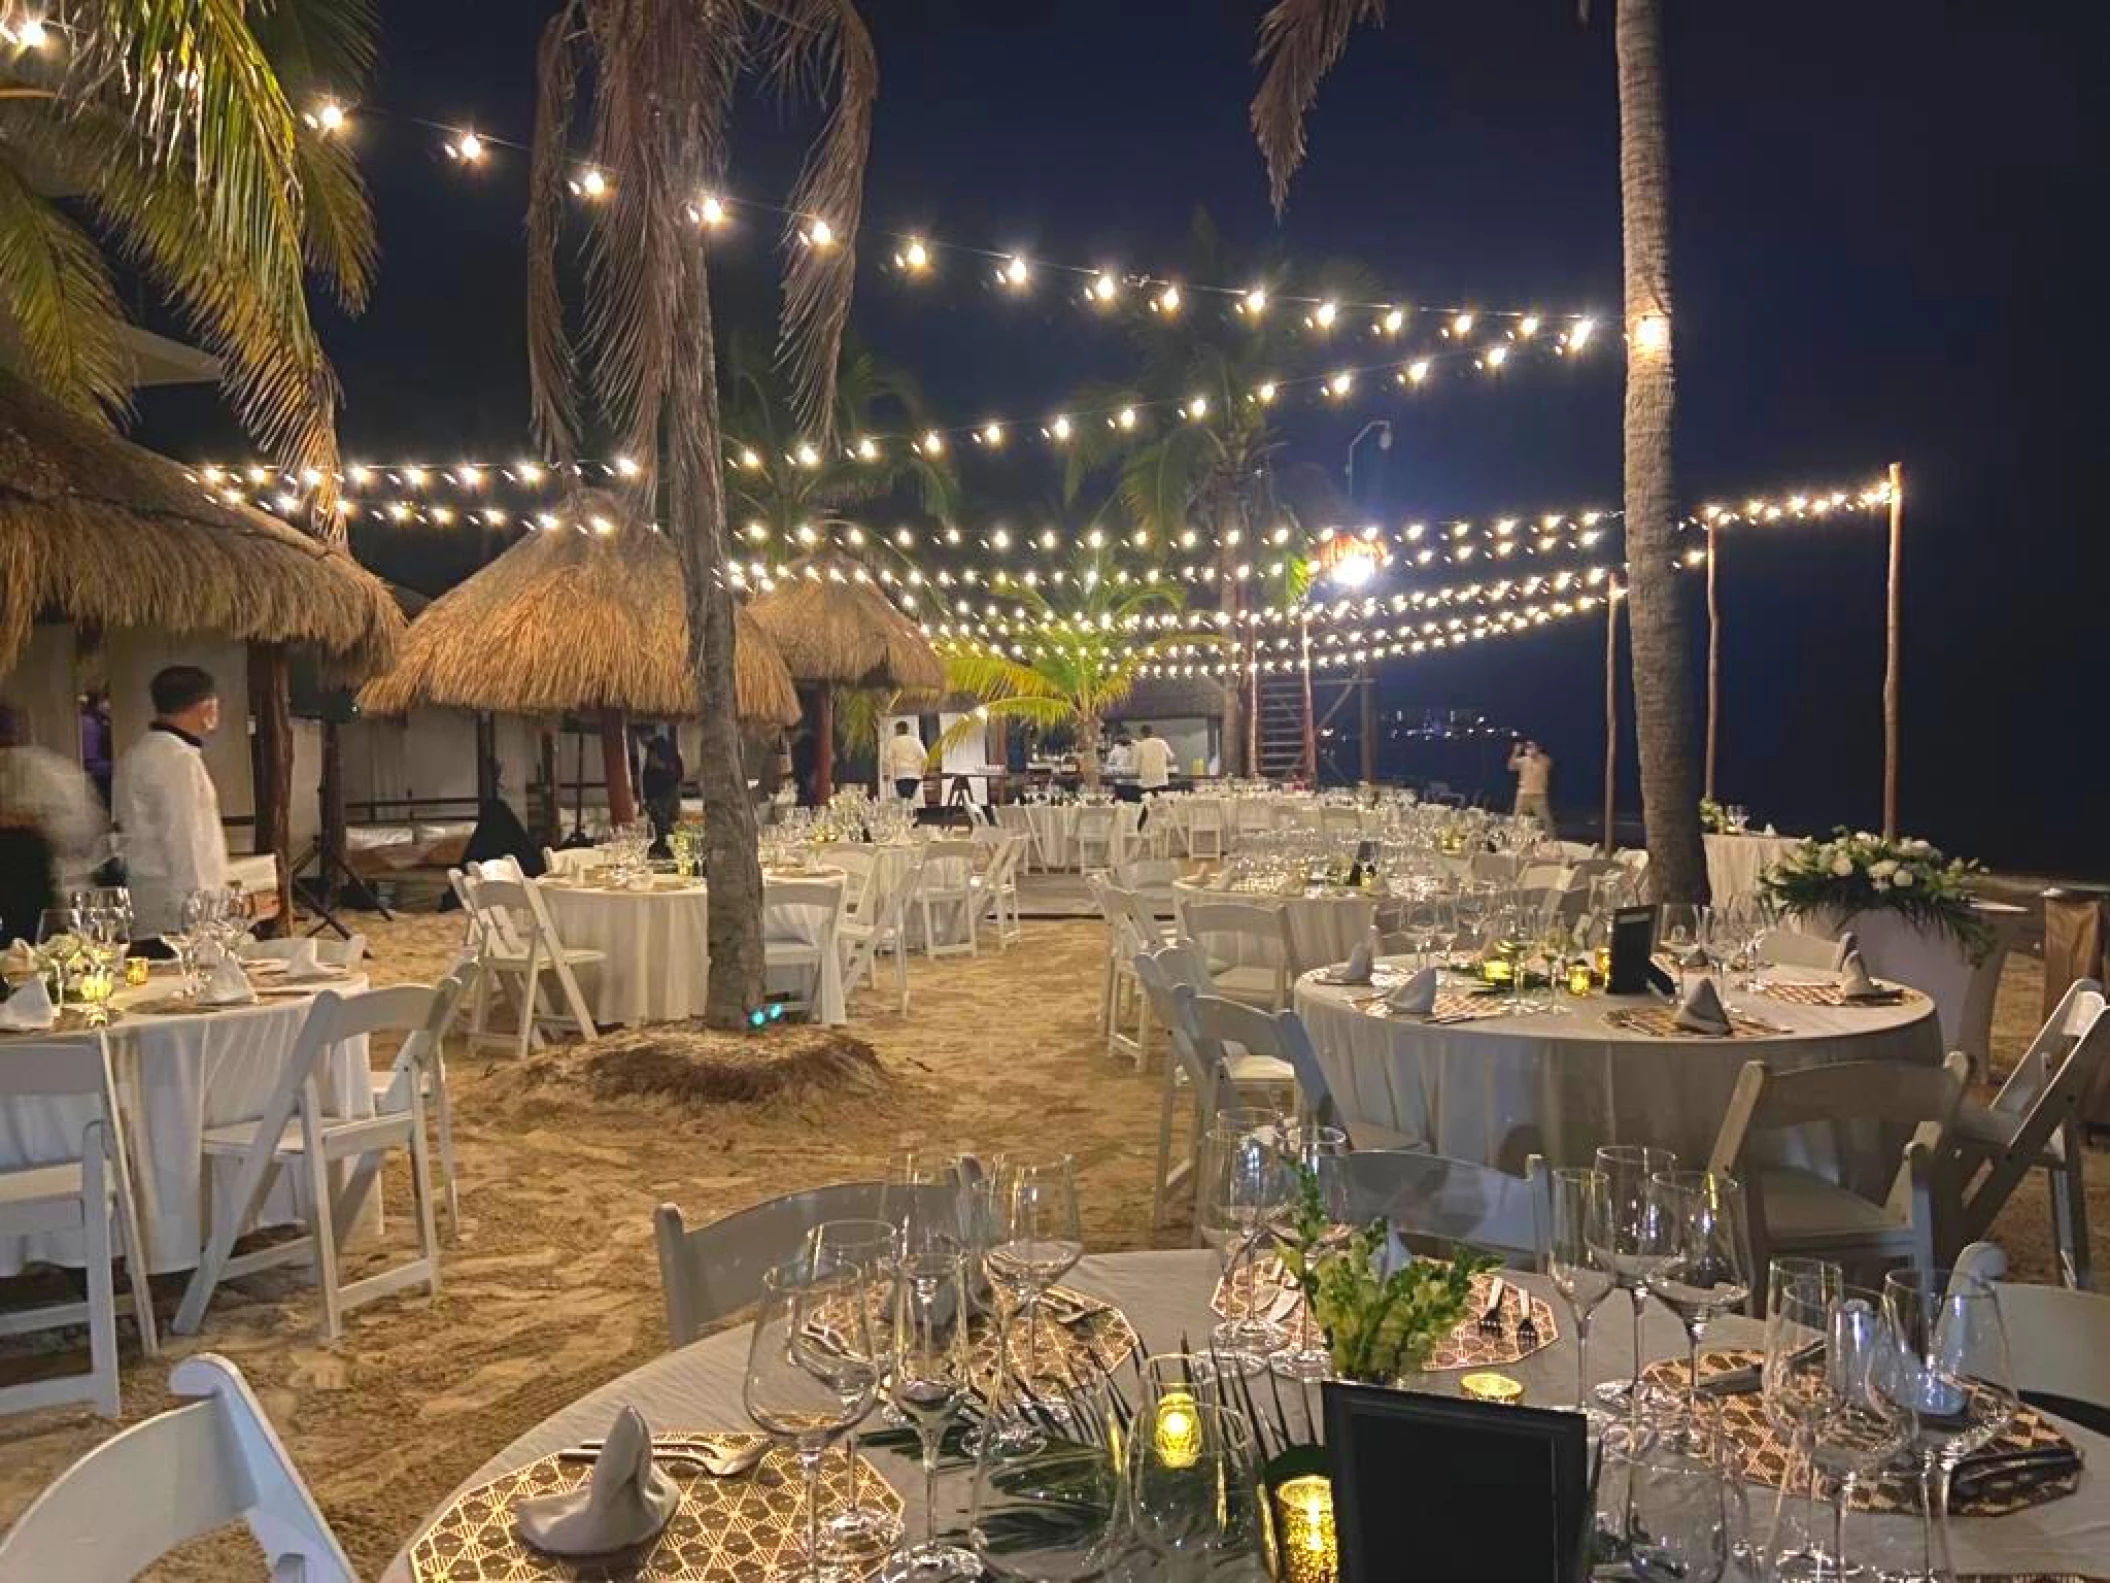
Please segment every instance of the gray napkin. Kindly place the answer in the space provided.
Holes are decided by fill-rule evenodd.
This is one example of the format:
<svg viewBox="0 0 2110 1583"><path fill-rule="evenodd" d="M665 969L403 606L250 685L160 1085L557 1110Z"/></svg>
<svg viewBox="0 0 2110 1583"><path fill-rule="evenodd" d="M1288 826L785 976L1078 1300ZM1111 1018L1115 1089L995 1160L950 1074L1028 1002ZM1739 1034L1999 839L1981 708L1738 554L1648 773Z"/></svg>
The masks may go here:
<svg viewBox="0 0 2110 1583"><path fill-rule="evenodd" d="M23 982L0 1007L0 1029L12 1031L42 1031L52 1029L57 1019L56 1010L50 998L41 973Z"/></svg>
<svg viewBox="0 0 2110 1583"><path fill-rule="evenodd" d="M1731 1034L1732 1026L1712 978L1702 977L1696 980L1679 1005L1674 1021L1677 1027L1691 1032L1719 1036Z"/></svg>
<svg viewBox="0 0 2110 1583"><path fill-rule="evenodd" d="M1849 1001L1889 998L1892 992L1876 982L1871 975L1859 950L1854 948L1845 955L1840 968L1842 998Z"/></svg>
<svg viewBox="0 0 2110 1583"><path fill-rule="evenodd" d="M1371 983L1376 955L1376 932L1374 928L1367 937L1354 947L1347 961L1326 975L1331 982L1344 985L1367 985Z"/></svg>
<svg viewBox="0 0 2110 1583"><path fill-rule="evenodd" d="M517 1505L514 1514L520 1539L537 1550L553 1555L594 1556L635 1548L658 1536L679 1506L679 1488L654 1466L650 1431L636 1408L622 1407L595 1462L587 1485L571 1492L532 1498Z"/></svg>
<svg viewBox="0 0 2110 1583"><path fill-rule="evenodd" d="M1427 1015L1435 1009L1438 987L1438 976L1435 968L1431 966L1423 968L1386 995L1385 1004L1390 1011L1414 1015Z"/></svg>
<svg viewBox="0 0 2110 1583"><path fill-rule="evenodd" d="M236 957L230 953L222 957L212 972L199 998L200 1005L225 1006L255 1004L257 997L254 989Z"/></svg>

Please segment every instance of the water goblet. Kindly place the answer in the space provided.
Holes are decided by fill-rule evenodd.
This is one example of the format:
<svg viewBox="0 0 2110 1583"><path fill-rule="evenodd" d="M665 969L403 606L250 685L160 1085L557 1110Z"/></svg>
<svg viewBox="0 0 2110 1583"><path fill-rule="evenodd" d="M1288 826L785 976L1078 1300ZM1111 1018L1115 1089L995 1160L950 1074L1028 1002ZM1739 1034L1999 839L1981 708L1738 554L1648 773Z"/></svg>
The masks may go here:
<svg viewBox="0 0 2110 1583"><path fill-rule="evenodd" d="M1657 1210L1655 1176L1676 1169L1677 1157L1672 1151L1632 1145L1601 1146L1595 1153L1595 1169L1605 1177L1607 1212L1599 1228L1606 1241L1591 1248L1594 1258L1612 1273L1615 1286L1629 1293L1632 1309L1633 1371L1630 1382L1607 1382L1596 1388L1599 1401L1626 1408L1631 1434L1638 1440L1643 1396L1641 1320L1648 1293L1645 1278L1653 1253L1649 1246Z"/></svg>
<svg viewBox="0 0 2110 1583"><path fill-rule="evenodd" d="M1784 1578L1815 1575L1822 1559L1812 1520L1819 1494L1810 1450L1818 1417L1832 1405L1820 1376L1825 1362L1824 1341L1829 1314L1843 1286L1842 1267L1830 1261L1805 1257L1774 1257L1768 1265L1766 1319L1766 1359L1762 1367L1762 1400L1770 1424L1789 1444L1791 1459L1779 1503L1773 1554L1774 1569ZM1798 1513L1792 1504L1799 1479L1806 1479L1807 1508Z"/></svg>
<svg viewBox="0 0 2110 1583"><path fill-rule="evenodd" d="M1030 1389L1038 1384L1040 1311L1045 1293L1081 1258L1083 1243L1073 1160L1068 1155L1045 1159L1005 1157L995 1176L993 1240L985 1255L993 1279L1022 1295L1018 1311L1026 1335L1021 1379Z"/></svg>
<svg viewBox="0 0 2110 1583"><path fill-rule="evenodd" d="M1688 1340L1688 1365L1682 1420L1670 1437L1679 1448L1697 1456L1708 1454L1711 1445L1702 1421L1697 1369L1698 1352L1707 1324L1720 1315L1743 1307L1751 1292L1752 1262L1744 1197L1740 1183L1723 1172L1674 1170L1659 1174L1652 1182L1654 1209L1642 1239L1646 1288L1680 1319Z"/></svg>
<svg viewBox="0 0 2110 1583"><path fill-rule="evenodd" d="M1261 1312L1257 1252L1288 1195L1287 1173L1275 1146L1280 1127L1253 1128L1244 1120L1220 1115L1202 1143L1196 1219L1202 1236L1220 1255L1227 1287L1236 1287L1241 1270L1244 1275L1243 1316L1218 1323L1212 1331L1211 1346L1246 1369L1258 1369L1285 1342L1281 1329Z"/></svg>
<svg viewBox="0 0 2110 1583"><path fill-rule="evenodd" d="M900 1265L887 1394L890 1404L917 1430L925 1478L925 1526L922 1541L898 1548L882 1575L883 1583L941 1583L978 1578L981 1564L971 1551L941 1542L937 1533L937 1501L941 1443L947 1424L962 1410L974 1390L969 1348L970 1312L965 1263L956 1251L943 1251L927 1244L905 1253Z"/></svg>
<svg viewBox="0 0 2110 1583"><path fill-rule="evenodd" d="M807 1234L806 1251L815 1262L860 1270L869 1278L868 1296L874 1308L868 1319L877 1339L891 1321L902 1248L901 1232L890 1220L844 1218L821 1221ZM842 1438L850 1475L847 1505L828 1519L826 1539L834 1553L844 1557L889 1549L900 1536L900 1524L890 1511L862 1502L857 1429L853 1426Z"/></svg>
<svg viewBox="0 0 2110 1583"><path fill-rule="evenodd" d="M1906 1447L1913 1430L1912 1416L1883 1388L1898 1368L1898 1354L1880 1293L1857 1287L1840 1287L1828 1315L1826 1350L1833 1409L1816 1423L1811 1453L1818 1472L1832 1475L1830 1553L1820 1561L1830 1569L1811 1574L1825 1579L1847 1579L1867 1572L1850 1561L1845 1540L1845 1516L1856 1482L1878 1473Z"/></svg>
<svg viewBox="0 0 2110 1583"><path fill-rule="evenodd" d="M1605 1252L1611 1245L1610 1181L1602 1170L1563 1167L1550 1173L1543 1252L1545 1266L1555 1289L1567 1306L1577 1335L1577 1374L1576 1409L1601 1427L1609 1416L1605 1407L1591 1394L1589 1382L1589 1338L1595 1311L1616 1287L1614 1272Z"/></svg>

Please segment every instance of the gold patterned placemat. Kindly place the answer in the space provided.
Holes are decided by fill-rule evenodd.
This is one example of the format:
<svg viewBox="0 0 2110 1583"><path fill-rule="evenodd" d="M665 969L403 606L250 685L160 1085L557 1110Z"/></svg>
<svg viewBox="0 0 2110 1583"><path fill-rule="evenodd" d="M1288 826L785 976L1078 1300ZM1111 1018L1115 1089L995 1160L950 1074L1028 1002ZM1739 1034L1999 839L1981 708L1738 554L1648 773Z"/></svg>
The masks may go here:
<svg viewBox="0 0 2110 1583"><path fill-rule="evenodd" d="M533 1550L518 1537L512 1510L523 1499L575 1490L589 1481L594 1463L546 1457L462 1494L438 1516L410 1550L410 1568L415 1583L542 1583L747 1583L776 1574L802 1551L805 1528L804 1480L793 1453L774 1447L751 1474L722 1480L678 1463L659 1464L680 1488L682 1500L665 1530L647 1546L591 1560L552 1557ZM822 1521L849 1506L850 1466L847 1457L833 1452L823 1460L820 1497ZM860 1501L900 1516L902 1499L870 1463L861 1457L857 1487ZM711 1435L728 1449L761 1438L750 1434ZM868 1572L884 1561L884 1552L874 1552Z"/></svg>
<svg viewBox="0 0 2110 1583"><path fill-rule="evenodd" d="M1436 1371L1513 1365L1553 1344L1559 1333L1552 1308L1513 1281L1505 1281L1499 1334L1480 1332L1479 1322L1488 1309L1495 1272L1476 1275L1466 1317L1434 1352L1426 1368ZM1285 1329L1296 1327L1305 1303L1300 1293L1277 1314L1277 1300L1293 1290L1287 1270L1271 1255L1258 1263L1250 1297L1243 1281L1234 1287L1221 1277L1212 1298L1212 1309L1224 1319L1243 1319L1253 1308L1270 1315ZM1517 1336L1525 1302L1529 1302L1536 1344L1527 1347Z"/></svg>
<svg viewBox="0 0 2110 1583"><path fill-rule="evenodd" d="M1781 1036L1793 1030L1766 1022L1741 1011L1728 1011L1732 1032L1727 1035L1716 1035L1682 1027L1676 1021L1677 1007L1657 1004L1617 1008L1604 1013L1605 1022L1620 1030L1658 1037L1683 1039L1702 1038L1757 1038Z"/></svg>
<svg viewBox="0 0 2110 1583"><path fill-rule="evenodd" d="M245 1009L254 1006L256 1002L205 1003L199 1000L196 995L177 992L168 995L132 1002L127 1009L137 1014L153 1016L196 1015Z"/></svg>
<svg viewBox="0 0 2110 1583"><path fill-rule="evenodd" d="M1388 1004L1383 994L1372 995L1357 1002L1360 1009L1372 1015L1428 1023L1456 1023L1500 1017L1509 1014L1508 997L1498 994L1481 994L1439 991L1429 1013L1416 1013L1397 1010Z"/></svg>
<svg viewBox="0 0 2110 1583"><path fill-rule="evenodd" d="M1710 1398L1746 1480L1778 1488L1787 1481L1791 1455L1766 1420L1762 1392L1752 1391ZM1953 1509L1958 1515L2001 1516L2074 1493L2079 1483L2079 1469L2050 1473L2036 1468L1965 1482L1973 1459L1965 1458L1953 1498ZM2008 1424L1979 1455L2075 1449L2070 1441L2036 1410L2021 1405ZM1856 1479L1853 1488L1853 1509L1882 1513L1917 1512L1919 1505L1917 1475L1892 1469L1878 1479ZM1764 1355L1749 1349L1702 1350L1698 1371L1702 1383L1720 1374L1760 1366ZM1682 1361L1668 1360L1650 1365L1643 1377L1669 1389L1683 1391L1687 1369Z"/></svg>
<svg viewBox="0 0 2110 1583"><path fill-rule="evenodd" d="M45 1029L0 1029L0 1041L11 1040L33 1041L52 1038L93 1029L97 1024L91 1023L84 1008L69 1004L60 1010L52 1027ZM123 1019L125 1010L113 1007L107 1011L103 1025L112 1024Z"/></svg>
<svg viewBox="0 0 2110 1583"><path fill-rule="evenodd" d="M1918 992L1898 985L1881 996L1847 999L1841 986L1835 984L1785 981L1763 981L1756 985L1757 992L1784 1003L1811 1006L1844 1007L1884 1007L1922 1001L1926 998Z"/></svg>
<svg viewBox="0 0 2110 1583"><path fill-rule="evenodd" d="M1033 1371L1041 1378L1082 1379L1113 1370L1136 1350L1140 1341L1131 1321L1116 1307L1059 1285L1045 1294ZM992 1315L978 1315L970 1326L970 1368L976 1391L987 1399L997 1385L1000 1345L1006 1346L1014 1374L1026 1372L1027 1348L1022 1325L1002 1331Z"/></svg>

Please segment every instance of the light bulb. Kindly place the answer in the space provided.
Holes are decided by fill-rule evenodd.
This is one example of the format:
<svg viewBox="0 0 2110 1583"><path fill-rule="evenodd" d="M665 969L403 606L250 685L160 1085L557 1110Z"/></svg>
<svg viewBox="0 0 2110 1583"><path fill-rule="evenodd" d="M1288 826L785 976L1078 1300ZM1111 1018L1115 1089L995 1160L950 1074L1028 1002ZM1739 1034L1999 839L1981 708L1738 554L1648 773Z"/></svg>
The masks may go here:
<svg viewBox="0 0 2110 1583"><path fill-rule="evenodd" d="M1274 381L1266 381L1257 387L1255 394L1258 400L1263 404L1271 404L1276 398L1279 389Z"/></svg>
<svg viewBox="0 0 2110 1583"><path fill-rule="evenodd" d="M1632 334L1635 347L1641 351L1654 354L1666 351L1670 343L1670 323L1666 315L1652 313L1643 315L1635 321Z"/></svg>
<svg viewBox="0 0 2110 1583"><path fill-rule="evenodd" d="M577 184L577 190L584 196L591 199L599 199L606 195L609 185L604 174L596 168L590 168L584 171Z"/></svg>
<svg viewBox="0 0 2110 1583"><path fill-rule="evenodd" d="M50 32L41 19L30 17L15 25L14 33L17 43L25 50L43 50L50 42Z"/></svg>
<svg viewBox="0 0 2110 1583"><path fill-rule="evenodd" d="M825 219L815 218L805 232L808 243L818 249L826 249L833 246L837 240L835 231L831 223Z"/></svg>
<svg viewBox="0 0 2110 1583"><path fill-rule="evenodd" d="M1316 325L1321 328L1331 328L1337 319L1339 309L1337 303L1329 299L1319 304L1312 317Z"/></svg>
<svg viewBox="0 0 2110 1583"><path fill-rule="evenodd" d="M809 442L802 442L796 447L795 458L800 465L810 469L818 466L821 459L816 448Z"/></svg>
<svg viewBox="0 0 2110 1583"><path fill-rule="evenodd" d="M992 422L985 425L980 432L980 437L984 443L992 447L1002 446L1004 436L1004 431L1001 424Z"/></svg>
<svg viewBox="0 0 2110 1583"><path fill-rule="evenodd" d="M1430 371L1430 362L1424 358L1409 364L1406 370L1407 381L1411 384L1417 385L1425 381Z"/></svg>
<svg viewBox="0 0 2110 1583"><path fill-rule="evenodd" d="M311 117L311 124L326 134L333 134L343 130L347 120L346 112L340 103L332 99L321 100Z"/></svg>
<svg viewBox="0 0 2110 1583"><path fill-rule="evenodd" d="M751 470L759 469L762 465L762 459L756 451L748 447L743 447L740 453L739 460L740 464L744 469Z"/></svg>
<svg viewBox="0 0 2110 1583"><path fill-rule="evenodd" d="M1508 353L1507 347L1498 345L1489 349L1485 356L1485 364L1490 371L1499 369L1506 361Z"/></svg>
<svg viewBox="0 0 2110 1583"><path fill-rule="evenodd" d="M872 461L878 459L881 450L873 438L866 436L859 440L856 449L859 458L866 461Z"/></svg>
<svg viewBox="0 0 2110 1583"><path fill-rule="evenodd" d="M715 195L706 195L701 198L696 210L698 222L705 226L714 228L723 224L728 217L723 201Z"/></svg>
<svg viewBox="0 0 2110 1583"><path fill-rule="evenodd" d="M1102 271L1094 280L1090 289L1092 296L1102 304L1111 302L1118 294L1118 283L1110 273Z"/></svg>
<svg viewBox="0 0 2110 1583"><path fill-rule="evenodd" d="M941 454L944 449L944 437L939 431L933 430L927 432L922 441L922 450L926 455L935 456Z"/></svg>
<svg viewBox="0 0 2110 1583"><path fill-rule="evenodd" d="M1137 412L1132 406L1120 409L1115 420L1117 426L1124 431L1134 429L1137 422Z"/></svg>
<svg viewBox="0 0 2110 1583"><path fill-rule="evenodd" d="M1518 339L1529 339L1535 335L1540 327L1541 321L1537 314L1525 314L1518 324Z"/></svg>
<svg viewBox="0 0 2110 1583"><path fill-rule="evenodd" d="M1592 319L1585 317L1576 320L1571 326L1567 334L1566 343L1570 350L1579 351L1587 344L1595 330L1595 325Z"/></svg>
<svg viewBox="0 0 2110 1583"><path fill-rule="evenodd" d="M1188 401L1185 410L1188 416L1192 419L1198 420L1207 416L1209 405L1207 397L1201 394L1197 394Z"/></svg>
<svg viewBox="0 0 2110 1583"><path fill-rule="evenodd" d="M1247 292L1242 300L1242 308L1246 312L1257 317L1265 311L1268 301L1268 294L1264 288L1254 287Z"/></svg>
<svg viewBox="0 0 2110 1583"><path fill-rule="evenodd" d="M1050 432L1053 438L1058 441L1065 441L1072 436L1072 422L1066 415L1058 415L1053 421L1050 427Z"/></svg>
<svg viewBox="0 0 2110 1583"><path fill-rule="evenodd" d="M1008 285L1014 288L1022 288L1029 279L1030 269L1022 255L1012 255L1000 269L1000 278Z"/></svg>
<svg viewBox="0 0 2110 1583"><path fill-rule="evenodd" d="M930 257L927 245L919 238L910 238L899 258L902 267L911 272L920 272L928 269Z"/></svg>
<svg viewBox="0 0 2110 1583"><path fill-rule="evenodd" d="M1156 299L1155 306L1159 311L1168 315L1176 313L1181 305L1181 294L1176 284L1168 284Z"/></svg>
<svg viewBox="0 0 2110 1583"><path fill-rule="evenodd" d="M463 163L474 164L482 161L486 153L484 141L474 131L466 131L446 146L448 154Z"/></svg>
<svg viewBox="0 0 2110 1583"><path fill-rule="evenodd" d="M1353 374L1348 371L1340 371L1329 378L1327 385L1328 393L1337 398L1346 396L1353 387Z"/></svg>
<svg viewBox="0 0 2110 1583"><path fill-rule="evenodd" d="M1382 328L1387 335L1396 335L1403 329L1406 316L1404 310L1396 307L1386 311L1381 321Z"/></svg>
<svg viewBox="0 0 2110 1583"><path fill-rule="evenodd" d="M1454 334L1461 337L1470 333L1476 320L1473 312L1467 311L1458 313L1453 319L1451 328Z"/></svg>

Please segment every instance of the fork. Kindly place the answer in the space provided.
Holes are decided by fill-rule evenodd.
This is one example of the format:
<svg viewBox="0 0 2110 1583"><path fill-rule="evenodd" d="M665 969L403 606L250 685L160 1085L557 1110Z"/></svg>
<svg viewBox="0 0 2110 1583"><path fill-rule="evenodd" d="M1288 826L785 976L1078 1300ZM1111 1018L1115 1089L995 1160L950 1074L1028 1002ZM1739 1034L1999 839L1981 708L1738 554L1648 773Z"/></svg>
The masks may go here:
<svg viewBox="0 0 2110 1583"><path fill-rule="evenodd" d="M1519 1347L1527 1353L1536 1350L1540 1344L1540 1337L1532 1313L1532 1300L1527 1292L1520 1296L1520 1316L1516 1326L1516 1340Z"/></svg>
<svg viewBox="0 0 2110 1583"><path fill-rule="evenodd" d="M1485 1310L1480 1316L1477 1328L1482 1336L1499 1337L1504 1333L1502 1311L1507 1289L1505 1280L1497 1277L1491 1284L1490 1299Z"/></svg>

